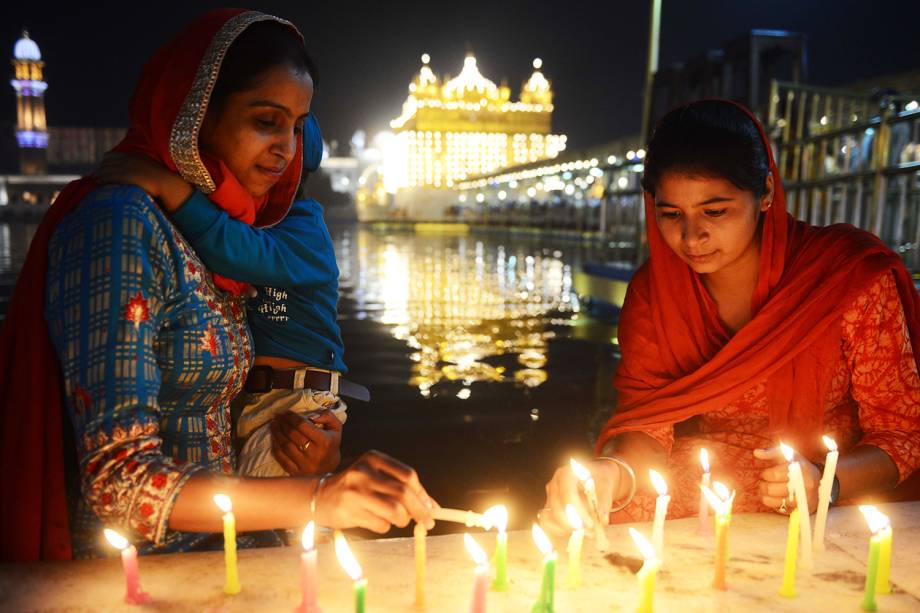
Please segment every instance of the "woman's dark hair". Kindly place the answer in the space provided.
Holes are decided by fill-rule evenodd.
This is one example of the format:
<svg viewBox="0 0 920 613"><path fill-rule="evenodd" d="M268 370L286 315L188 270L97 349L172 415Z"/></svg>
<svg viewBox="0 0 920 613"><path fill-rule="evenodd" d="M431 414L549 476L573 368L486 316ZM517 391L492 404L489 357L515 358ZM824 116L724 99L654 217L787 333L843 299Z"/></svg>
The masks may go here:
<svg viewBox="0 0 920 613"><path fill-rule="evenodd" d="M300 40L286 25L273 21L260 21L246 28L232 43L226 53L210 101L213 108L220 108L230 94L246 91L257 86L265 72L277 66L287 66L298 72L310 74L315 89L318 82L318 75L315 63Z"/></svg>
<svg viewBox="0 0 920 613"><path fill-rule="evenodd" d="M750 191L759 197L764 193L769 164L766 148L757 127L747 114L732 103L716 100L701 100L678 108L665 115L652 134L645 160L642 184L644 189L654 195L663 175L669 171L701 176L725 178L740 189Z"/></svg>

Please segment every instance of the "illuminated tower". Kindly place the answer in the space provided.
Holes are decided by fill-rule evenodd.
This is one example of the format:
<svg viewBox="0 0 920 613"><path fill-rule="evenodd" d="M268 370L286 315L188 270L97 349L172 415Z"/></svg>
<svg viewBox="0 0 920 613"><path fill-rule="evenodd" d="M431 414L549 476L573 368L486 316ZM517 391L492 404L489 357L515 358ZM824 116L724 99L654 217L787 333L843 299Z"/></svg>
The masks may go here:
<svg viewBox="0 0 920 613"><path fill-rule="evenodd" d="M48 136L43 96L47 86L42 73L44 64L41 60L41 54L38 46L29 36L27 31L23 31L23 36L15 43L13 55L14 77L11 82L17 96L17 118L16 137L20 152L20 165L22 174L42 174L46 173Z"/></svg>
<svg viewBox="0 0 920 613"><path fill-rule="evenodd" d="M535 71L524 85L518 102L511 101L511 91L506 84L497 85L480 73L476 58L471 54L466 56L461 73L453 79L439 80L429 65L430 57L426 53L422 58L422 67L411 83L401 116L390 122L396 136L384 160L384 182L389 192L408 187L451 188L458 182L472 176L490 173L505 167L556 157L565 148L566 136L550 134L553 107L550 83L539 70L543 63L538 59L534 61Z"/></svg>

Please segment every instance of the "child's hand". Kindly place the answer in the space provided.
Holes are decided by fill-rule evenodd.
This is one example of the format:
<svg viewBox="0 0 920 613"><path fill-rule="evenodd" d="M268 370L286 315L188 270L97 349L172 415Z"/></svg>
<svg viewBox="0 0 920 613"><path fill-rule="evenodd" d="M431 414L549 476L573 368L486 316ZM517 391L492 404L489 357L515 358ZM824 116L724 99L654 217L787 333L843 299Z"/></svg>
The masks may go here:
<svg viewBox="0 0 920 613"><path fill-rule="evenodd" d="M293 476L304 476L330 472L339 466L341 459L340 449L342 430L342 425L331 411L323 411L306 420L302 415L290 412L279 415L271 422L272 444L273 455L286 472Z"/></svg>
<svg viewBox="0 0 920 613"><path fill-rule="evenodd" d="M159 163L141 156L117 152L109 152L104 155L98 168L93 172L93 176L102 184L128 184L138 186L160 203L167 212L175 212L192 195L192 186L178 175Z"/></svg>

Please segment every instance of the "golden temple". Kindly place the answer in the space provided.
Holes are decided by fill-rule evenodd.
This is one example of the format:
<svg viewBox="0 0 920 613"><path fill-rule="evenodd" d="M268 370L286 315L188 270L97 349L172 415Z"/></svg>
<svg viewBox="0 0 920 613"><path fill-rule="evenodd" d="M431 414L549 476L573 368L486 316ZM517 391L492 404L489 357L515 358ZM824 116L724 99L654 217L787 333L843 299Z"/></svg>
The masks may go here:
<svg viewBox="0 0 920 613"><path fill-rule="evenodd" d="M429 55L425 54L419 71L410 84L408 97L403 104L402 114L389 124L395 133L395 143L385 163L387 191L410 187L452 188L459 181L507 167L556 157L565 147L566 135L550 134L553 108L551 82L541 73L542 61L538 58L533 61L533 74L523 83L518 102L511 101L511 90L504 82L499 86L481 74L474 56L468 53L461 71L456 77L439 79L431 68Z"/></svg>

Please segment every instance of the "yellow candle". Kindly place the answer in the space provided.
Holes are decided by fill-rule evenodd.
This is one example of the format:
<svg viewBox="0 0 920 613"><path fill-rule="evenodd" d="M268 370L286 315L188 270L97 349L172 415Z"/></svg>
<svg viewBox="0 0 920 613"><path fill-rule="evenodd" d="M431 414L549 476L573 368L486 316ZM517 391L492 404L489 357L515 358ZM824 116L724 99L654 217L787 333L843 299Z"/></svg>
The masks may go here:
<svg viewBox="0 0 920 613"><path fill-rule="evenodd" d="M567 504L565 508L567 518L572 528L572 532L567 546L568 557L567 580L569 587L575 588L581 585L581 565L580 560L582 552L584 533L582 520L573 505Z"/></svg>
<svg viewBox="0 0 920 613"><path fill-rule="evenodd" d="M589 470L574 459L570 459L570 467L577 479L580 481L591 512L594 525L595 535L595 544L599 551L605 552L610 548L610 544L605 532L604 527L607 523L607 516L608 509L599 509L595 482Z"/></svg>
<svg viewBox="0 0 920 613"><path fill-rule="evenodd" d="M880 545L879 568L876 584L876 593L881 594L890 594L890 566L892 550L892 542L893 534L890 525L879 532L881 541Z"/></svg>
<svg viewBox="0 0 920 613"><path fill-rule="evenodd" d="M727 488L719 482L714 482L713 487L716 491L704 486L700 486L715 515L716 539L716 555L714 565L714 571L713 588L721 590L727 589L725 578L728 550L728 530L731 520L731 510L735 492L729 493Z"/></svg>
<svg viewBox="0 0 920 613"><path fill-rule="evenodd" d="M638 613L652 613L656 575L661 563L657 560L654 548L645 537L631 526L629 532L635 543L644 557L645 561L637 576L639 587L639 598Z"/></svg>
<svg viewBox="0 0 920 613"><path fill-rule="evenodd" d="M802 510L800 515L801 561L802 568L808 570L812 569L812 550L813 546L810 519L810 513L804 481L800 463L794 460L794 449L780 442L781 451L789 463L788 468L788 474L789 484L798 508Z"/></svg>
<svg viewBox="0 0 920 613"><path fill-rule="evenodd" d="M798 507L790 513L789 520L787 542L783 580L779 595L786 597L792 597L796 596L796 589L795 585L796 573L796 559L798 546L800 513Z"/></svg>
<svg viewBox="0 0 920 613"><path fill-rule="evenodd" d="M215 503L223 513L224 544L225 560L225 580L224 593L231 595L238 594L241 590L238 573L237 560L236 540L235 517L232 512L232 503L229 497L223 494L218 494L213 497Z"/></svg>
<svg viewBox="0 0 920 613"><path fill-rule="evenodd" d="M426 560L426 543L427 531L424 525L416 523L414 529L415 557L416 573L415 596L415 607L420 608L425 608L425 591L424 586L425 582Z"/></svg>

